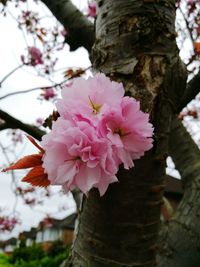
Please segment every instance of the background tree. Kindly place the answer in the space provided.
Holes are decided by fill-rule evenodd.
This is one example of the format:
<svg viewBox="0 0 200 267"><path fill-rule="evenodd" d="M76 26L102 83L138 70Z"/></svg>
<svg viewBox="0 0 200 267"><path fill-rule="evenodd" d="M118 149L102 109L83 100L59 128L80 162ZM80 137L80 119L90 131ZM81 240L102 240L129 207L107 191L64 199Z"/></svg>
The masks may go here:
<svg viewBox="0 0 200 267"><path fill-rule="evenodd" d="M71 2L67 1L43 1L62 24L69 30L69 35L65 38L73 50L80 45L84 46L90 53L94 39L95 41L91 55L94 70L103 72L114 80L122 82L126 89L126 94L139 99L143 110L151 113L151 120L155 127L154 148L141 159L137 161L134 168L128 172L120 168L118 175L120 183L111 185L105 195L101 199L96 190L91 190L88 198L84 198L80 213L78 233L72 250L72 254L67 266L81 266L103 267L112 266L118 267L133 266L156 266L156 256L158 266L199 266L199 235L198 231L199 201L198 193L199 179L199 150L176 117L179 112L197 95L199 86L199 73L186 85L187 76L185 68L179 57L175 39L176 33L174 28L175 16L175 1L171 0L153 1L140 0L120 1L97 0L98 9L94 36L93 25L73 6ZM159 242L158 235L160 228L160 207L162 203L162 194L164 186L166 155L171 155L177 168L180 172L184 183L184 196L178 209L169 222L161 227ZM189 68L198 57L198 39L199 7L198 1L177 2L178 9L183 15L181 21L185 20L185 26L191 39L192 49L186 60ZM2 120L9 125L9 119L5 118L6 113L0 113ZM27 130L18 123L17 127ZM78 38L82 32L83 38ZM36 132L32 126L31 130Z"/></svg>

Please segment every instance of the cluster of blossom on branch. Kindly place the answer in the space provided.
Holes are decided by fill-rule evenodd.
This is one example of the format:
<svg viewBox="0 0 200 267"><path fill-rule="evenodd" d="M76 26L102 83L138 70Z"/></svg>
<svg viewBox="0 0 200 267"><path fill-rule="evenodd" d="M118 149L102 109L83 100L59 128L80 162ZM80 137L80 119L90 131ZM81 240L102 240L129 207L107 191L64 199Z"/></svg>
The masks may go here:
<svg viewBox="0 0 200 267"><path fill-rule="evenodd" d="M88 3L88 16L92 18L95 18L96 16L96 1L91 1L93 2Z"/></svg>
<svg viewBox="0 0 200 267"><path fill-rule="evenodd" d="M0 233L3 232L8 231L12 231L16 224L20 222L19 221L18 218L14 217L4 216L0 216Z"/></svg>
<svg viewBox="0 0 200 267"><path fill-rule="evenodd" d="M80 78L74 79L70 86L68 84L62 91L62 99L58 100L56 105L60 116L53 122L51 132L43 136L41 146L37 145L33 140L29 138L39 149L41 153L28 156L22 159L4 171L15 169L32 168L23 180L33 185L46 186L50 184L55 185L62 185L66 192L78 188L85 194L92 188L97 188L102 196L105 193L110 183L119 181L116 176L120 164L123 164L126 170L134 166L133 160L139 159L144 153L152 147L152 140L153 128L149 121L149 115L141 111L139 102L132 98L124 96L124 90L121 83L114 82L102 74L98 74L87 80Z"/></svg>
<svg viewBox="0 0 200 267"><path fill-rule="evenodd" d="M74 81L70 87L66 87L63 91L63 99L57 102L57 107L61 116L53 125L52 132L46 135L43 139L41 151L34 159L33 166L28 164L29 167L34 167L25 178L24 180L35 184L45 184L39 178L50 180L51 184L62 184L67 191L77 187L81 189L84 193L88 192L92 187L97 187L103 196L109 184L113 182L117 181L116 174L118 170L119 164L124 163L124 168L129 168L133 166L133 159L139 158L147 150L152 146L152 139L148 137L152 136L152 127L148 122L148 115L143 113L139 109L139 103L133 99L128 97L123 97L124 92L122 85L112 82L102 74L86 80L80 78ZM6 169L23 168L28 167L21 163ZM45 185L49 185L48 181Z"/></svg>
<svg viewBox="0 0 200 267"><path fill-rule="evenodd" d="M34 0L31 4L27 1L8 0L10 1L0 1L0 13L3 13L5 17L10 17L14 19L22 33L26 46L24 53L21 56L22 65L34 67L37 71L39 75L44 76L44 75L48 76L52 74L58 59L55 52L62 50L64 46L65 39L68 33L66 29L60 24L59 24L57 20L53 20L49 24L49 15L47 10L43 11L37 7L39 5L39 1ZM13 12L13 7L16 7L15 12ZM38 10L36 12L33 10Z"/></svg>

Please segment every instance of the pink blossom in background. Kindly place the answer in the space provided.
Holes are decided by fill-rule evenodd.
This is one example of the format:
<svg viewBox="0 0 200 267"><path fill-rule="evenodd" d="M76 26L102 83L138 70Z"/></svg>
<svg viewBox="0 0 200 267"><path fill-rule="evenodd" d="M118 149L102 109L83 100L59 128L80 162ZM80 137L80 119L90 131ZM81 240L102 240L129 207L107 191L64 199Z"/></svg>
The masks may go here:
<svg viewBox="0 0 200 267"><path fill-rule="evenodd" d="M10 231L8 232L12 231L16 224L19 223L18 219L14 217L11 217L11 218L7 216L3 217L4 216L0 216L0 232Z"/></svg>
<svg viewBox="0 0 200 267"><path fill-rule="evenodd" d="M38 126L42 126L44 122L44 119L42 118L37 118L36 121L36 125Z"/></svg>
<svg viewBox="0 0 200 267"><path fill-rule="evenodd" d="M9 131L8 134L9 135L11 136L11 140L15 146L16 145L19 143L23 143L23 135L21 131L16 129L13 129Z"/></svg>
<svg viewBox="0 0 200 267"><path fill-rule="evenodd" d="M96 17L96 2L94 1L88 4L88 16L94 18Z"/></svg>
<svg viewBox="0 0 200 267"><path fill-rule="evenodd" d="M48 101L49 100L53 98L57 95L54 88L46 88L48 89L43 89L43 93L42 91L41 95L44 99Z"/></svg>
<svg viewBox="0 0 200 267"><path fill-rule="evenodd" d="M34 66L38 65L39 64L43 64L44 62L43 60L41 51L38 48L34 47L29 47L28 50L29 53L31 58L31 65Z"/></svg>
<svg viewBox="0 0 200 267"><path fill-rule="evenodd" d="M58 119L54 124L51 132L43 137L42 145L46 152L43 157L43 166L48 174L48 178L52 184L63 185L63 187L67 192L77 187L84 193L86 193L93 187L99 188L100 195L104 194L109 184L117 181L116 175L118 168L117 162L115 162L113 152L109 140L98 138L95 131L95 128L84 121L80 122L80 121L75 122L66 120L59 117Z"/></svg>
<svg viewBox="0 0 200 267"><path fill-rule="evenodd" d="M63 28L60 33L61 33L62 36L65 37L67 36L68 32L66 28Z"/></svg>

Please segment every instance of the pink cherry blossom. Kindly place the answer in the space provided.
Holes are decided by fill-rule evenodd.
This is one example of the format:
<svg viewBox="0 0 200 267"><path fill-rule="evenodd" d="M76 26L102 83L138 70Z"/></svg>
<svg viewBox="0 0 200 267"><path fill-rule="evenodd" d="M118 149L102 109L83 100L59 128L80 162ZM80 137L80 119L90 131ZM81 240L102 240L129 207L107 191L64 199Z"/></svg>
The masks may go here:
<svg viewBox="0 0 200 267"><path fill-rule="evenodd" d="M141 111L139 102L132 98L128 97L124 97L124 90L122 84L113 82L103 74L98 74L91 78L86 79L80 78L74 79L71 85L64 88L62 92L62 99L58 100L57 107L60 116L57 121L53 123L52 131L43 137L42 145L45 151L43 158L43 166L51 183L62 185L65 191L69 191L77 187L86 194L90 189L94 187L98 188L100 195L104 194L110 184L117 181L116 174L121 163L123 163L125 168L128 169L134 166L133 160L140 158L144 153L152 147L152 137L153 130L152 126L149 122L149 115Z"/></svg>
<svg viewBox="0 0 200 267"><path fill-rule="evenodd" d="M36 125L39 127L43 125L44 121L44 119L40 117L36 119Z"/></svg>
<svg viewBox="0 0 200 267"><path fill-rule="evenodd" d="M88 4L88 16L94 18L96 17L96 2L94 1Z"/></svg>
<svg viewBox="0 0 200 267"><path fill-rule="evenodd" d="M48 101L49 100L53 98L57 95L54 88L46 88L48 89L43 89L43 93L42 91L41 95L44 99Z"/></svg>
<svg viewBox="0 0 200 267"><path fill-rule="evenodd" d="M60 33L61 33L61 35L65 38L67 36L68 32L66 28L63 28Z"/></svg>
<svg viewBox="0 0 200 267"><path fill-rule="evenodd" d="M43 166L48 175L48 178L52 184L62 185L66 192L77 187L84 193L86 193L93 187L99 188L100 196L104 194L109 184L117 181L117 177L114 175L117 173L118 167L114 159L111 143L107 140L102 138L103 139L97 137L95 130L91 125L84 121L73 122L59 117L56 122L53 123L52 131L43 137L42 145L46 152L43 158Z"/></svg>
<svg viewBox="0 0 200 267"><path fill-rule="evenodd" d="M8 231L11 232L16 225L18 222L19 224L19 220L15 217L4 216L0 216L0 232L4 232Z"/></svg>
<svg viewBox="0 0 200 267"><path fill-rule="evenodd" d="M43 60L41 51L36 47L30 47L29 46L28 51L30 55L31 61L31 65L34 66L41 64L45 63L44 62Z"/></svg>
<svg viewBox="0 0 200 267"><path fill-rule="evenodd" d="M106 191L110 184L118 181L116 175L120 164L124 163L124 168L128 169L134 166L133 160L139 159L148 150L152 148L152 141L153 128L149 121L149 115L141 111L139 102L132 98L128 97L124 97L124 90L122 84L113 82L103 74L98 74L86 80L82 78L74 79L71 85L66 85L62 92L62 98L58 101L57 106L60 117L56 116L57 120L52 122L52 131L44 136L41 143L42 147L29 137L29 140L40 150L39 154L27 156L2 171L33 167L23 179L33 185L43 186L54 185L61 185L66 192L75 188L79 188L82 192L86 194L93 188L97 188L102 196ZM54 91L45 90L46 98L54 96ZM27 199L31 205L33 200Z"/></svg>
<svg viewBox="0 0 200 267"><path fill-rule="evenodd" d="M59 113L63 118L67 119L71 119L73 113L73 118L83 118L87 119L93 123L93 124L97 124L99 120L105 111L109 107L114 107L117 105L119 105L124 94L123 84L112 81L107 77L103 74L97 74L93 77L91 77L86 80L82 78L77 78L73 80L72 86L67 86L63 89L62 94L62 99L58 100L57 105L56 105Z"/></svg>
<svg viewBox="0 0 200 267"><path fill-rule="evenodd" d="M128 97L123 97L121 104L118 107L112 108L106 112L101 120L98 125L98 132L100 136L109 139L113 145L117 155L120 161L124 163L124 167L127 169L134 166L133 160L139 158L143 155L145 151L149 150L152 146L152 138L153 130L152 125L148 122L149 118L149 115L144 113L139 109L140 107L139 102L132 98Z"/></svg>

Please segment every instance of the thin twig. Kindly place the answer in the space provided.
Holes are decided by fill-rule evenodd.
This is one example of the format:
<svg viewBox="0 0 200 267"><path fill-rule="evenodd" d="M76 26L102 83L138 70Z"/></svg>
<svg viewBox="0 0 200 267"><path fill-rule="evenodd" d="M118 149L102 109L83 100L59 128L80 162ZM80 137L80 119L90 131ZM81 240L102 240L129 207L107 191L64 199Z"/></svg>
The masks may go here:
<svg viewBox="0 0 200 267"><path fill-rule="evenodd" d="M25 65L23 64L22 64L18 66L11 71L3 77L1 81L0 82L0 88L2 85L4 81L5 83L5 79L6 81L13 73Z"/></svg>
<svg viewBox="0 0 200 267"><path fill-rule="evenodd" d="M78 76L79 75L80 75L80 73L66 79L59 83L57 83L53 85L49 86L37 87L25 90L18 91L10 93L1 97L0 96L0 100L2 100L8 97L19 94L33 92L31 91L42 90L46 90L54 87L58 87L61 86L68 81ZM83 70L83 73L91 68L91 66L87 67L87 68Z"/></svg>

